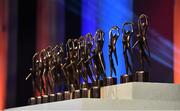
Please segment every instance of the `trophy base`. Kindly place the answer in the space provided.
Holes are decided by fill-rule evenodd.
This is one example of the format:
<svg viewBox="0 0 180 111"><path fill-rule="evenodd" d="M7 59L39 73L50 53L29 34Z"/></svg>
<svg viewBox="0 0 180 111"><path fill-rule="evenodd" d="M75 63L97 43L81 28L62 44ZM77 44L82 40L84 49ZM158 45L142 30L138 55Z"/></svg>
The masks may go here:
<svg viewBox="0 0 180 111"><path fill-rule="evenodd" d="M56 99L57 101L61 101L65 98L63 98L63 93L59 92L60 93L56 93Z"/></svg>
<svg viewBox="0 0 180 111"><path fill-rule="evenodd" d="M121 83L133 82L132 81L132 75L124 74L125 75L121 75L120 80L121 78Z"/></svg>
<svg viewBox="0 0 180 111"><path fill-rule="evenodd" d="M56 97L55 94L50 94L49 97L49 102L53 102L56 101Z"/></svg>
<svg viewBox="0 0 180 111"><path fill-rule="evenodd" d="M142 70L143 71L136 71L136 72L133 76L133 81L136 82L148 82L149 80L149 73Z"/></svg>
<svg viewBox="0 0 180 111"><path fill-rule="evenodd" d="M88 91L89 93L88 88L82 88L81 91L81 98L88 98Z"/></svg>
<svg viewBox="0 0 180 111"><path fill-rule="evenodd" d="M104 86L114 85L117 84L117 78L115 77L109 77L105 79L104 82Z"/></svg>
<svg viewBox="0 0 180 111"><path fill-rule="evenodd" d="M99 87L102 87L104 84L104 80L99 80Z"/></svg>
<svg viewBox="0 0 180 111"><path fill-rule="evenodd" d="M94 85L90 87L96 86L100 87L103 86L103 80L97 80L99 81L95 81L92 85Z"/></svg>
<svg viewBox="0 0 180 111"><path fill-rule="evenodd" d="M70 100L71 98L71 93L68 91L64 91L64 100Z"/></svg>
<svg viewBox="0 0 180 111"><path fill-rule="evenodd" d="M36 98L34 97L32 97L28 99L28 105L32 105L36 104Z"/></svg>
<svg viewBox="0 0 180 111"><path fill-rule="evenodd" d="M73 93L73 99L80 98L81 96L80 90L75 90Z"/></svg>
<svg viewBox="0 0 180 111"><path fill-rule="evenodd" d="M42 97L41 96L37 96L36 99L36 104L41 104L42 102Z"/></svg>
<svg viewBox="0 0 180 111"><path fill-rule="evenodd" d="M96 86L95 86L91 88L90 93L90 98L100 98L100 87Z"/></svg>
<svg viewBox="0 0 180 111"><path fill-rule="evenodd" d="M48 101L48 95L43 95L42 98L42 103L47 103Z"/></svg>

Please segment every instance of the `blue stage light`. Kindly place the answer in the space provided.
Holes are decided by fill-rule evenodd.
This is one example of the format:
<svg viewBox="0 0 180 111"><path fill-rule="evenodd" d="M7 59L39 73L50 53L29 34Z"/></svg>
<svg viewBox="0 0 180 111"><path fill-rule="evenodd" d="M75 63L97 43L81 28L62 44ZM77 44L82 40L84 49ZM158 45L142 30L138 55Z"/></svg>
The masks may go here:
<svg viewBox="0 0 180 111"><path fill-rule="evenodd" d="M90 32L93 34L94 34L96 29L99 28L101 28L105 33L105 39L104 46L103 50L106 68L106 73L109 77L110 71L109 65L108 48L108 44L109 38L108 34L111 27L115 25L119 26L121 30L121 28L122 24L127 21L132 21L133 17L133 0L98 0L100 1L94 0L89 1L85 0L82 0L82 33L83 35L89 32ZM117 77L119 78L121 74L124 74L125 72L125 67L124 60L122 52L122 36L120 36L116 46L118 55L118 67L116 64L115 67L117 71Z"/></svg>

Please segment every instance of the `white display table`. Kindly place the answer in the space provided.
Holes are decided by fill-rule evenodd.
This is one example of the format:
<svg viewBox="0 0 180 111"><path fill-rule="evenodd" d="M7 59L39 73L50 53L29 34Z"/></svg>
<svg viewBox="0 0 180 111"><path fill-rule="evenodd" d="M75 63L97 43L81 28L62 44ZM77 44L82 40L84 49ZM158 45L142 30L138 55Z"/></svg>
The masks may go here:
<svg viewBox="0 0 180 111"><path fill-rule="evenodd" d="M148 110L146 109L153 110L180 110L180 85L161 83L139 83L133 82L135 83L129 83L117 85L109 86L101 88L101 99L95 99L87 98L75 99L63 101L34 105L15 108L6 109L7 111L24 110Z"/></svg>
<svg viewBox="0 0 180 111"><path fill-rule="evenodd" d="M121 99L136 100L155 100L172 101L180 101L180 85L178 85L167 83L157 83L139 82L131 82L133 83L129 83L123 84L110 86L104 87L101 88L101 98L118 99L123 100Z"/></svg>

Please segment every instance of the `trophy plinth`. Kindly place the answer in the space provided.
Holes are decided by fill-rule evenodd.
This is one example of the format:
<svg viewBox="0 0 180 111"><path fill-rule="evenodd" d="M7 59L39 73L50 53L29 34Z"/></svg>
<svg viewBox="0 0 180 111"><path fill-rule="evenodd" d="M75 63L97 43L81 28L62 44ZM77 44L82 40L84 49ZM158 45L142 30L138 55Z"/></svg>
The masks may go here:
<svg viewBox="0 0 180 111"><path fill-rule="evenodd" d="M31 97L30 99L29 97L28 103L29 105L33 105L36 104L36 98L35 97Z"/></svg>
<svg viewBox="0 0 180 111"><path fill-rule="evenodd" d="M64 100L70 100L71 94L69 91L65 91L64 94Z"/></svg>
<svg viewBox="0 0 180 111"><path fill-rule="evenodd" d="M49 97L49 102L53 102L56 101L56 97L55 94L50 94Z"/></svg>
<svg viewBox="0 0 180 111"><path fill-rule="evenodd" d="M81 91L81 98L88 98L88 91L89 93L88 88L82 88Z"/></svg>
<svg viewBox="0 0 180 111"><path fill-rule="evenodd" d="M91 88L90 91L90 97L93 98L100 98L100 87L99 86L95 86Z"/></svg>
<svg viewBox="0 0 180 111"><path fill-rule="evenodd" d="M142 70L143 71L136 71L136 72L133 77L133 81L138 82L148 82L149 74L149 73Z"/></svg>
<svg viewBox="0 0 180 111"><path fill-rule="evenodd" d="M132 81L132 75L124 74L125 75L121 75L120 80L121 78L121 83L133 82Z"/></svg>
<svg viewBox="0 0 180 111"><path fill-rule="evenodd" d="M100 98L100 87L103 86L103 80L98 80L94 82L92 87L90 89L90 98Z"/></svg>
<svg viewBox="0 0 180 111"><path fill-rule="evenodd" d="M105 79L104 82L104 86L114 85L117 84L117 78L115 77L109 77Z"/></svg>
<svg viewBox="0 0 180 111"><path fill-rule="evenodd" d="M42 97L41 96L37 96L36 99L36 104L41 104L42 102Z"/></svg>
<svg viewBox="0 0 180 111"><path fill-rule="evenodd" d="M63 94L64 93L58 92L60 93L56 93L56 100L58 101L62 101L64 99Z"/></svg>
<svg viewBox="0 0 180 111"><path fill-rule="evenodd" d="M80 90L75 90L73 93L73 99L80 98L81 96Z"/></svg>
<svg viewBox="0 0 180 111"><path fill-rule="evenodd" d="M104 80L97 80L99 81L95 81L93 84L93 86L98 86L99 87L103 86L104 82Z"/></svg>
<svg viewBox="0 0 180 111"><path fill-rule="evenodd" d="M48 95L43 95L42 98L42 103L47 103L48 101Z"/></svg>
<svg viewBox="0 0 180 111"><path fill-rule="evenodd" d="M99 83L99 87L102 87L104 83L104 80L99 80L98 83Z"/></svg>

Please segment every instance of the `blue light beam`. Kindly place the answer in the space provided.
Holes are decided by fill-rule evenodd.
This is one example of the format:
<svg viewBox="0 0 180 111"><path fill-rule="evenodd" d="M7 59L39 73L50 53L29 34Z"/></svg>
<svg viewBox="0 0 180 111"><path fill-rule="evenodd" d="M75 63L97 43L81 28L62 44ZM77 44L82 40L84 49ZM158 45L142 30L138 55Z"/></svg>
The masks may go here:
<svg viewBox="0 0 180 111"><path fill-rule="evenodd" d="M93 34L94 34L97 28L101 28L105 33L105 39L104 46L103 50L106 68L106 73L108 77L110 74L110 69L108 53L108 44L109 40L108 33L112 26L116 25L120 27L120 31L121 29L121 27L124 22L131 21L133 20L133 0L102 0L97 1L95 0L88 1L86 0L82 0L82 35L84 35L89 32ZM120 80L120 75L125 73L125 67L123 55L122 42L122 33L121 33L116 45L118 57L118 62L119 64L115 66L117 73L118 80Z"/></svg>

